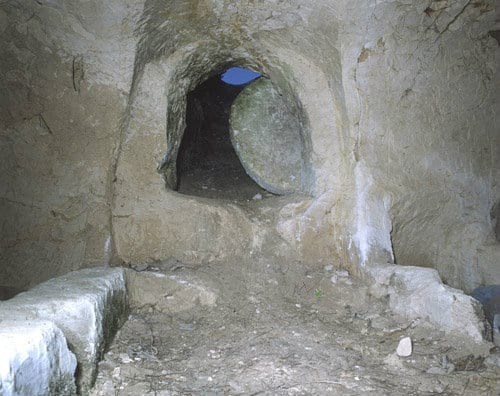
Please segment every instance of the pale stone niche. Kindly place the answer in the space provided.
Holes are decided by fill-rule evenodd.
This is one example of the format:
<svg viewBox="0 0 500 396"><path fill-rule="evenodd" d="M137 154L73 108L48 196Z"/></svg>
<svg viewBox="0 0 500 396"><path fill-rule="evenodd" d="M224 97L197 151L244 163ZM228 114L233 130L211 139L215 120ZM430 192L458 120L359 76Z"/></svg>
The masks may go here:
<svg viewBox="0 0 500 396"><path fill-rule="evenodd" d="M240 201L258 200L276 195L287 195L304 191L304 170L307 166L303 134L304 130L296 109L285 101L282 94L269 79L256 73L258 77L242 84L230 84L223 81L222 74L218 73L209 78L187 94L186 103L186 125L177 156L177 191L182 194L210 198L228 199ZM246 69L238 68L229 68L241 70L243 74Z"/></svg>

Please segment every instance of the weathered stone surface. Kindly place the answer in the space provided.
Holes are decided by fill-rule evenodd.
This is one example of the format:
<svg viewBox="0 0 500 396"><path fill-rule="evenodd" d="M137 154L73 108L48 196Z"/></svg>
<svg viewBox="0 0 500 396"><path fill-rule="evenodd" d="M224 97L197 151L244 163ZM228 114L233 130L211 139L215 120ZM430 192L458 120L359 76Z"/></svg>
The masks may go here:
<svg viewBox="0 0 500 396"><path fill-rule="evenodd" d="M343 82L352 133L358 131L355 153L366 166L364 174L373 181L370 189L360 182L360 193L366 188L366 214L360 211L362 221L369 224L378 215L377 204L386 208L392 227L391 240L397 262L436 268L447 285L470 291L481 283L482 271L488 269L484 262L476 264L477 249L494 241L490 210L499 197L499 150L492 146L500 147L500 136L493 126L499 124L495 118L495 51L498 55L498 44L487 34L494 22L493 1L483 1L478 7L464 0L455 2L441 12L434 1L427 10L421 3L382 2L367 10L360 1L345 2L345 26L348 31L342 39ZM492 154L487 161L479 152ZM459 65L450 59L461 59ZM477 62L476 50L482 60ZM368 34L358 34L365 28ZM395 29L387 28L394 22ZM478 90L472 87L483 86Z"/></svg>
<svg viewBox="0 0 500 396"><path fill-rule="evenodd" d="M133 2L109 3L94 0L70 5L64 1L55 0L48 2L3 2L0 6L0 27L1 33L0 58L0 196L1 247L0 284L27 289L48 279L85 266L98 266L108 262L110 253L109 207L111 172L121 119L126 103L126 92L130 84L135 44L132 25L134 18ZM83 76L78 93L73 84L73 59L82 59Z"/></svg>
<svg viewBox="0 0 500 396"><path fill-rule="evenodd" d="M53 322L64 334L72 351L78 360L78 369L77 384L80 391L86 393L92 385L96 375L97 364L106 345L124 319L127 310L125 280L123 269L93 268L70 273L66 275L43 283L29 291L20 294L10 300L0 303L0 318L20 321L45 320Z"/></svg>
<svg viewBox="0 0 500 396"><path fill-rule="evenodd" d="M20 396L31 395L36 396L59 395L76 395L75 374L77 362L73 353L69 351L66 340L61 330L51 322L39 320L21 321L9 321L2 318L0 322L0 395L5 396Z"/></svg>
<svg viewBox="0 0 500 396"><path fill-rule="evenodd" d="M6 13L2 10L0 10L0 35L5 30L8 24L8 17Z"/></svg>
<svg viewBox="0 0 500 396"><path fill-rule="evenodd" d="M479 302L469 296L465 295L462 291L445 286L440 279L437 270L417 267L404 267L393 265L380 265L367 269L367 274L374 283L371 290L373 294L379 297L387 297L391 308L396 312L410 319L423 318L438 326L446 332L464 337L478 344L484 343L486 332L484 317Z"/></svg>
<svg viewBox="0 0 500 396"><path fill-rule="evenodd" d="M448 371L441 367L437 367L433 366L434 367L431 367L427 370L426 371L427 374L438 375L446 375Z"/></svg>
<svg viewBox="0 0 500 396"><path fill-rule="evenodd" d="M212 285L208 285L205 281L197 280L195 276L169 275L159 272L151 272L149 271L139 272L132 270L126 270L127 288L129 295L130 308L140 308L151 307L156 312L174 313L188 310L197 305L212 307L215 306L218 298L218 292Z"/></svg>
<svg viewBox="0 0 500 396"><path fill-rule="evenodd" d="M245 88L238 96L231 107L230 124L231 141L246 171L257 183L270 192L281 195L301 191L304 163L304 147L302 135L302 127L297 117L275 88L270 80L265 78L260 78Z"/></svg>

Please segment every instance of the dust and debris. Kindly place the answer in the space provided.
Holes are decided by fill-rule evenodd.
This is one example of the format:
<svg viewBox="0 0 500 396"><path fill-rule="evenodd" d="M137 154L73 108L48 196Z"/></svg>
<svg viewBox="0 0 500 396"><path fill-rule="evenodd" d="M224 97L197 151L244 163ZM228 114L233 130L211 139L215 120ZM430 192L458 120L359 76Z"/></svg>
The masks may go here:
<svg viewBox="0 0 500 396"><path fill-rule="evenodd" d="M234 263L214 263L198 268L172 266L171 270L182 274L184 279L210 284L218 299L214 305L186 305L189 309L172 311L156 310L154 306L133 311L100 364L97 384L90 395L178 395L195 394L226 395L236 394L271 395L340 394L344 395L497 394L500 390L500 371L494 358L500 354L497 349L489 358L461 355L461 343L429 325L423 320L411 322L392 313L385 302L370 295L367 286L344 271L333 266L308 267L301 263L279 263L262 260L256 262ZM395 352L402 337L411 337L412 355L400 358ZM338 282L332 282L332 272L337 278Z"/></svg>

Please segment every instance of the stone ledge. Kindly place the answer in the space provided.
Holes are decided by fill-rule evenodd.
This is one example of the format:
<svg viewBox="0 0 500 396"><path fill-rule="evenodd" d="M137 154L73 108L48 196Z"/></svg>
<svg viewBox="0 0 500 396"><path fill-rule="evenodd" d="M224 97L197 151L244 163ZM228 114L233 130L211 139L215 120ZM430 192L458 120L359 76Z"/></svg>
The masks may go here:
<svg viewBox="0 0 500 396"><path fill-rule="evenodd" d="M485 351L489 350L490 344L485 340L486 330L485 321L480 304L473 298L465 294L460 290L449 287L443 284L436 270L422 267L391 265L372 265L364 270L373 283L370 290L375 297L387 297L390 306L393 311L410 319L425 319L437 326L448 334L453 334L471 341L478 346L484 343Z"/></svg>
<svg viewBox="0 0 500 396"><path fill-rule="evenodd" d="M72 395L76 393L75 374L77 362L73 353L69 351L65 337L59 328L49 321L11 321L1 320L0 325L0 394L4 396L25 395Z"/></svg>
<svg viewBox="0 0 500 396"><path fill-rule="evenodd" d="M93 385L97 372L97 365L107 344L125 319L127 308L127 296L123 269L113 268L92 268L78 271L47 281L28 291L0 304L0 318L20 321L45 320L53 322L65 335L71 350L76 356L78 363L77 386L80 393L86 394Z"/></svg>
<svg viewBox="0 0 500 396"><path fill-rule="evenodd" d="M127 287L129 302L131 309L152 308L155 312L172 313L189 310L198 305L214 307L218 298L219 291L212 285L192 274L188 276L184 275L169 275L159 272L126 270Z"/></svg>

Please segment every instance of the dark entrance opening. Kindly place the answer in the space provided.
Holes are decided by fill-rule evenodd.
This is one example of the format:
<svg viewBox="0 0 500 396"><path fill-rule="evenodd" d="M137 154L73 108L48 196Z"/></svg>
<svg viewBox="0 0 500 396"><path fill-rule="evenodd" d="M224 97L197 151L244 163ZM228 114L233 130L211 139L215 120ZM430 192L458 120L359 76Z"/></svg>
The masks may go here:
<svg viewBox="0 0 500 396"><path fill-rule="evenodd" d="M255 76L248 82L242 82L242 75L237 76L236 85L222 81L226 73L208 79L187 95L186 127L177 158L178 180L178 191L183 194L211 198L238 200L248 200L269 194L251 179L246 173L233 147L229 132L229 116L232 103L241 91L256 78Z"/></svg>

